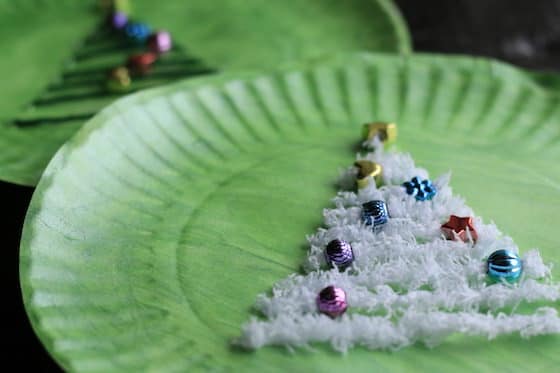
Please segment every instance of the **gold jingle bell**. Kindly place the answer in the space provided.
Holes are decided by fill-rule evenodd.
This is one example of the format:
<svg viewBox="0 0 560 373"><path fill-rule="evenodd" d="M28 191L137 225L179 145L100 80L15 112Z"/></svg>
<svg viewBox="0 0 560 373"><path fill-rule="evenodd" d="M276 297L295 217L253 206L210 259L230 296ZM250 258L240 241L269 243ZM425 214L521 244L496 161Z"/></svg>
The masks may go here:
<svg viewBox="0 0 560 373"><path fill-rule="evenodd" d="M129 14L131 13L131 5L129 0L98 0L97 3L98 8L102 11L109 12L113 11L118 12Z"/></svg>
<svg viewBox="0 0 560 373"><path fill-rule="evenodd" d="M124 12L122 13L130 14L132 9L131 4L129 0L113 0L114 8L115 11Z"/></svg>
<svg viewBox="0 0 560 373"><path fill-rule="evenodd" d="M102 11L108 12L112 10L114 5L113 0L98 0L97 2L98 8Z"/></svg>
<svg viewBox="0 0 560 373"><path fill-rule="evenodd" d="M363 125L363 135L364 139L369 141L374 139L376 136L381 141L386 144L392 143L396 140L397 136L397 127L395 123L377 122L369 123Z"/></svg>
<svg viewBox="0 0 560 373"><path fill-rule="evenodd" d="M354 163L358 170L358 173L356 177L356 182L358 189L362 189L369 185L369 184L373 179L378 187L381 183L381 179L382 169L381 165L371 161L365 160L359 160Z"/></svg>
<svg viewBox="0 0 560 373"><path fill-rule="evenodd" d="M130 89L131 81L130 75L128 69L123 66L112 69L109 73L106 82L107 89L111 92L122 93L127 91Z"/></svg>

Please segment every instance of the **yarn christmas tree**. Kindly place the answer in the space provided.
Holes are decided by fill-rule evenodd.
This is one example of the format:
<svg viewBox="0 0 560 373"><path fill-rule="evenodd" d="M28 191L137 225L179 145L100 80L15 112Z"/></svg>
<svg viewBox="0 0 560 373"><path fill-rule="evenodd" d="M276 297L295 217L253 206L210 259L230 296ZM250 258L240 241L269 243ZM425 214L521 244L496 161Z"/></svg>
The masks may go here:
<svg viewBox="0 0 560 373"><path fill-rule="evenodd" d="M261 294L255 304L260 317L254 317L245 325L238 343L251 349L269 345L302 346L312 342L327 342L337 351L345 351L358 344L371 349L396 349L420 342L432 347L454 333L485 336L491 339L502 334L518 333L523 337L560 332L560 320L555 309L542 305L542 301L554 302L560 299L560 285L551 282L551 267L544 263L536 249L527 250L519 257L519 249L512 239L478 217L462 198L453 194L450 184L450 174L443 175L430 183L427 171L416 166L409 154L384 150L383 140L387 139L386 133L378 131L363 144L370 152L357 156L356 165L345 172L340 183L342 189L334 199L334 208L324 209L324 225L308 238L310 248L304 264L304 274L294 274L276 284L270 294Z"/></svg>
<svg viewBox="0 0 560 373"><path fill-rule="evenodd" d="M101 109L121 95L166 84L180 79L214 72L199 60L190 55L182 47L171 42L171 36L165 31L153 30L146 24L130 20L124 12L118 12L108 14L80 44L63 67L60 74L18 117L11 120L12 124L23 129L44 125L62 124L66 125L81 124L94 115Z"/></svg>

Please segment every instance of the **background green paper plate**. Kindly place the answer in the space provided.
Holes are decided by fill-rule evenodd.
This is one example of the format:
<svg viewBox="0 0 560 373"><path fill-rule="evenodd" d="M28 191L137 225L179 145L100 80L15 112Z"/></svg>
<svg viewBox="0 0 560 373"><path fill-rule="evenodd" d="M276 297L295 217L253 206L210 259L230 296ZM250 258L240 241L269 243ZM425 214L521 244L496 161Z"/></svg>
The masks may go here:
<svg viewBox="0 0 560 373"><path fill-rule="evenodd" d="M186 48L191 55L200 59L206 66L225 71L276 66L302 58L321 56L325 53L363 49L391 52L406 52L410 50L410 43L404 22L390 0L301 1L293 0L277 2L261 0L173 1L133 0L132 4L134 17L155 27L169 29L176 43ZM114 97L73 100L59 104L35 106L29 104L37 97L44 97L46 85L59 77L63 69L71 69L76 67L71 57L102 18L95 10L96 1L47 0L26 0L16 1L0 0L0 38L3 49L8 52L0 59L0 79L5 94L0 102L0 179L26 185L35 185L48 161L56 151L84 122L76 112L82 113L85 106L95 112L111 101ZM19 127L13 124L14 119L57 118L70 116L76 119L59 123L43 123L38 125ZM79 62L80 67L100 66L99 59L89 63Z"/></svg>
<svg viewBox="0 0 560 373"><path fill-rule="evenodd" d="M268 75L256 74L202 78L130 96L103 110L57 153L38 185L27 216L21 246L21 282L28 314L42 342L64 368L79 371L176 371L208 369L218 371L437 371L552 371L560 364L558 336L538 337L529 341L513 336L491 341L457 335L432 351L419 345L396 352L368 351L359 347L342 356L321 345L292 353L282 348L267 348L251 353L231 349L229 341L238 335L257 294L269 290L275 282L298 270L306 253L305 235L315 230L322 220L321 211L335 194L338 171L353 161L362 122L374 119L396 120L400 126L399 150L410 151L417 162L435 175L452 169L452 185L483 218L493 220L525 250L538 246L547 261L559 262L556 222L560 205L560 98L539 86L524 73L507 65L480 59L425 56L402 58L379 54L345 56Z"/></svg>

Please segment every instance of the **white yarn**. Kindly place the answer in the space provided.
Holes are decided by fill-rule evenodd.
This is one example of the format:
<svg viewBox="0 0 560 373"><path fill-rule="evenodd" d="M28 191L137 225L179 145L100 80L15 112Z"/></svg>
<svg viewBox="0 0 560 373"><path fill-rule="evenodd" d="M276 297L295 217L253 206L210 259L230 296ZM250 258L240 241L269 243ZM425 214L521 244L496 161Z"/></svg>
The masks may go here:
<svg viewBox="0 0 560 373"><path fill-rule="evenodd" d="M323 211L325 226L309 237L310 249L304 265L306 275L294 274L276 284L271 296L263 294L258 297L256 307L267 319L261 320L254 318L244 325L242 335L237 342L250 349L268 345L302 346L312 342L329 342L335 350L344 351L357 344L373 349L397 349L420 341L431 347L455 332L486 336L490 339L499 335L517 332L523 337L560 332L560 320L554 308L538 308L531 314L504 313L505 306L514 309L522 302L531 303L544 300L554 302L560 300L560 286L551 282L550 267L544 264L537 250L530 250L523 255L523 274L518 284L488 284L484 259L497 249L519 250L511 238L501 233L494 224L486 224L478 217L473 218L478 237L477 243L445 240L439 227L452 215L475 216L461 197L453 195L449 185L450 174L443 175L434 181L438 194L430 201L417 201L406 193L401 184L415 176L428 179L428 171L416 167L409 154L383 151L379 143L375 142L376 151L356 157L373 161L383 166L383 186L379 189L373 183L358 192L341 191L333 200L335 207ZM329 284L345 289L349 309L346 314L334 320L317 312L316 299L318 292ZM351 243L356 258L351 268L343 272L327 268L324 255L325 245L336 237ZM386 200L391 219L376 233L361 222L361 204L371 200ZM353 167L342 173L341 185L352 186L356 174Z"/></svg>
<svg viewBox="0 0 560 373"><path fill-rule="evenodd" d="M244 334L241 343L249 348L259 348L269 344L294 346L306 346L310 341L330 343L335 350L343 352L356 345L361 345L371 349L398 349L420 341L430 347L437 345L447 337L455 333L484 336L491 340L501 334L509 334L517 332L524 338L542 334L560 333L560 319L555 309L547 307L537 309L532 315L509 315L502 313L497 315L469 312L447 313L438 311L426 312L411 310L403 315L398 321L394 322L389 317L369 316L356 314L343 316L334 321L327 316L309 313L296 317L282 315L269 321L252 320L244 326Z"/></svg>

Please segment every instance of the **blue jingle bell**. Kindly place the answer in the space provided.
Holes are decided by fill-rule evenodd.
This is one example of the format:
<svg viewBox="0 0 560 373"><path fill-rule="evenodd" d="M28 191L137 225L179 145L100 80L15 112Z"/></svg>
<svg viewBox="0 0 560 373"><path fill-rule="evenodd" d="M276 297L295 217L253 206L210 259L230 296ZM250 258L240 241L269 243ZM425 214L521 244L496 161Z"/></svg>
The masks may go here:
<svg viewBox="0 0 560 373"><path fill-rule="evenodd" d="M420 201L431 200L435 196L437 191L435 187L429 179L421 180L417 177L413 177L410 181L403 183L402 186L406 188L407 194L414 196L416 200Z"/></svg>
<svg viewBox="0 0 560 373"><path fill-rule="evenodd" d="M373 226L373 228L378 228L383 225L387 223L389 216L386 204L383 200L374 200L364 203L362 206L362 220L366 226Z"/></svg>
<svg viewBox="0 0 560 373"><path fill-rule="evenodd" d="M522 262L518 255L511 251L502 249L494 252L487 258L487 275L493 280L497 282L506 281L510 283L516 282L522 274Z"/></svg>
<svg viewBox="0 0 560 373"><path fill-rule="evenodd" d="M145 24L137 22L130 22L125 26L124 31L125 35L136 43L141 44L145 43L151 34L151 30L149 26Z"/></svg>

